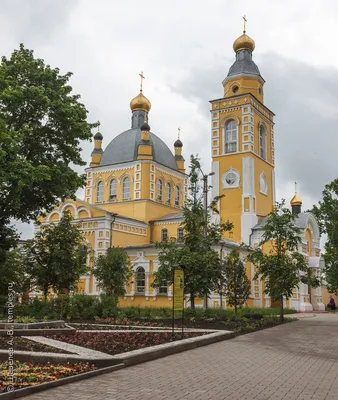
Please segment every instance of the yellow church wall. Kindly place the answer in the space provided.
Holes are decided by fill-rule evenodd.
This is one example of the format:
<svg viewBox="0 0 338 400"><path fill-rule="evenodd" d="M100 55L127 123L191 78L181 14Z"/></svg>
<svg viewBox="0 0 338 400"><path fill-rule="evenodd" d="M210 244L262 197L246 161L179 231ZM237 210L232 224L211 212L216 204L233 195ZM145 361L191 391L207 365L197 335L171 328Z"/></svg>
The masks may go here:
<svg viewBox="0 0 338 400"><path fill-rule="evenodd" d="M307 240L308 248L308 255L311 256L313 255L312 236L312 235L309 229L306 229L305 234L305 239Z"/></svg>
<svg viewBox="0 0 338 400"><path fill-rule="evenodd" d="M268 164L263 160L256 156L255 157L255 178L256 210L256 214L260 216L264 216L271 212L273 207L273 188L272 175L273 167ZM260 176L263 172L266 178L268 186L268 190L266 195L260 192Z"/></svg>
<svg viewBox="0 0 338 400"><path fill-rule="evenodd" d="M130 245L135 245L148 244L149 242L149 234L145 235L147 236L141 235L137 235L130 232L125 232L117 231L117 230L113 228L112 236L113 246L118 247L116 246L122 247Z"/></svg>
<svg viewBox="0 0 338 400"><path fill-rule="evenodd" d="M263 94L263 84L256 78L244 77L240 77L242 78L237 77L237 78L229 80L224 86L224 97L230 97L250 93L254 96L261 102L263 103L264 99ZM238 86L239 90L235 93L233 93L232 89L234 86ZM259 92L259 88L261 88L261 93Z"/></svg>
<svg viewBox="0 0 338 400"><path fill-rule="evenodd" d="M160 224L155 224L153 227L152 236L152 240L155 244L155 242L160 242L162 237L162 231L165 227L168 231L168 238L177 238L178 234L178 228L180 227L180 223L171 223L169 224L164 222Z"/></svg>

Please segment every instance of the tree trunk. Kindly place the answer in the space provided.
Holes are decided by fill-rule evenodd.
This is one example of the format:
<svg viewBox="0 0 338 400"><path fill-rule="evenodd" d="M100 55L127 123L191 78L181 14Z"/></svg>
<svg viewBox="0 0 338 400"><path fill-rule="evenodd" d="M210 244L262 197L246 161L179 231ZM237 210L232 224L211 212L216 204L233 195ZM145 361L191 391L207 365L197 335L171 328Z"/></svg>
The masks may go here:
<svg viewBox="0 0 338 400"><path fill-rule="evenodd" d="M283 295L281 295L280 298L280 319L282 323L284 320L284 308L283 299Z"/></svg>
<svg viewBox="0 0 338 400"><path fill-rule="evenodd" d="M195 309L195 296L191 294L190 297L191 309Z"/></svg>

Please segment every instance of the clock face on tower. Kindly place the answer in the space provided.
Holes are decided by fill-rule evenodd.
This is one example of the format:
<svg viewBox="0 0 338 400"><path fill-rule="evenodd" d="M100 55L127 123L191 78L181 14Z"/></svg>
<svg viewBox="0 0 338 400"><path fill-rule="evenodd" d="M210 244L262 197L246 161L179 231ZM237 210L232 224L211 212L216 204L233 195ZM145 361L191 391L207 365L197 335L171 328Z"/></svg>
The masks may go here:
<svg viewBox="0 0 338 400"><path fill-rule="evenodd" d="M226 181L228 185L233 185L236 181L236 175L233 173L231 172L227 174L226 177Z"/></svg>

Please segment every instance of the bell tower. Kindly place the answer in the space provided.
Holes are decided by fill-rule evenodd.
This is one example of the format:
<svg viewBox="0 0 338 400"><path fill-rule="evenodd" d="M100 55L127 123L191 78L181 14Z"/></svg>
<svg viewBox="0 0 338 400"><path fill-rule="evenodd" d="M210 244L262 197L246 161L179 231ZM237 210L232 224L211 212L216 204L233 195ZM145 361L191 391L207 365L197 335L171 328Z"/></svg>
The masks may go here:
<svg viewBox="0 0 338 400"><path fill-rule="evenodd" d="M213 178L213 195L225 195L220 201L220 216L223 221L230 220L234 225L233 232L225 233L227 238L250 245L251 228L256 225L261 217L266 215L271 211L275 201L274 152L273 112L264 105L264 80L252 57L255 46L255 41L246 34L246 19L244 16L244 27L243 34L234 41L233 48L236 55L236 59L222 83L224 91L223 97L211 101L211 118L212 170L215 174Z"/></svg>

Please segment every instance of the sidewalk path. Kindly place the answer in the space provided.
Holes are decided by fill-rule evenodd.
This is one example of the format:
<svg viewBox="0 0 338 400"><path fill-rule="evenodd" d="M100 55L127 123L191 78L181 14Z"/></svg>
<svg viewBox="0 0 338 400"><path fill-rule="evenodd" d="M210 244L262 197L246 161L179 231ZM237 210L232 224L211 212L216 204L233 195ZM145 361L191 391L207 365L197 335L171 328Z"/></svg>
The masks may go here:
<svg viewBox="0 0 338 400"><path fill-rule="evenodd" d="M338 400L338 313L336 314L318 314L311 318L302 318L296 322L241 336L237 338L196 349L114 372L25 397L28 400L41 400L46 398L56 400L146 400L237 400Z"/></svg>

